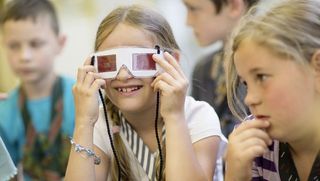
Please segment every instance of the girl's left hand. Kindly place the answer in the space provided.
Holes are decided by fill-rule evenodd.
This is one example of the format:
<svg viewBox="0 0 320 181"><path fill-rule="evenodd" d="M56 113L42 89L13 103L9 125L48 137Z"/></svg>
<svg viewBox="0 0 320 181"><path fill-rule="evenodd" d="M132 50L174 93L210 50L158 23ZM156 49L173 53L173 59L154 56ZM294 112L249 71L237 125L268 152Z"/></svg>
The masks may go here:
<svg viewBox="0 0 320 181"><path fill-rule="evenodd" d="M175 58L166 51L164 54L164 59L157 54L153 55L153 59L161 66L164 71L159 74L151 84L155 91L160 91L160 112L162 117L180 114L184 114L184 106L186 94L189 83L180 66Z"/></svg>

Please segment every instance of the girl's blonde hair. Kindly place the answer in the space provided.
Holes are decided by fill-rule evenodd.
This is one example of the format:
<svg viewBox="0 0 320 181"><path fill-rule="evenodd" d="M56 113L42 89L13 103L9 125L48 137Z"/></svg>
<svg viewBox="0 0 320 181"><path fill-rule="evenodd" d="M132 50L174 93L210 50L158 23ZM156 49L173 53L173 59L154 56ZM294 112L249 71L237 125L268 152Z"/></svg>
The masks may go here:
<svg viewBox="0 0 320 181"><path fill-rule="evenodd" d="M95 48L96 52L98 50L102 43L113 31L120 23L124 24L140 29L153 39L155 44L165 48L169 50L178 50L179 48L177 44L170 26L163 16L152 10L141 6L135 5L129 6L122 6L114 10L101 22L96 35ZM130 162L129 157L124 144L118 132L113 137L116 150L119 158L121 170L121 180L134 180L134 175L130 167ZM113 121L113 125L121 126L119 115L119 110L106 96L106 102L108 109L108 113ZM118 180L118 172L116 162L113 158L111 168L112 180ZM156 160L156 165L157 175L159 172L159 155ZM165 159L165 149L164 152L164 161ZM162 148L165 148L165 145L162 145ZM163 172L162 178L165 178Z"/></svg>
<svg viewBox="0 0 320 181"><path fill-rule="evenodd" d="M234 64L234 55L244 40L248 40L266 48L272 53L277 56L285 58L289 58L301 64L305 65L309 63L316 49L320 48L320 0L287 0L280 3L265 12L259 14L259 7L254 8L242 19L230 38L226 48L226 55L227 91L228 103L232 113L240 119L243 119L246 115L245 107L241 99L243 92L239 92L239 86L241 86Z"/></svg>

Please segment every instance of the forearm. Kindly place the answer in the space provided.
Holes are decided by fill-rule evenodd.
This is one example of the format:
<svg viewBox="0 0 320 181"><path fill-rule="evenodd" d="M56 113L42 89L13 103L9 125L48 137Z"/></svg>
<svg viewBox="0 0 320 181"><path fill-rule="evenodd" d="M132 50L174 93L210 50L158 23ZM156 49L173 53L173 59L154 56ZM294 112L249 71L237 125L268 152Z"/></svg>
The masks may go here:
<svg viewBox="0 0 320 181"><path fill-rule="evenodd" d="M72 146L70 153L67 170L65 180L71 180L69 181L78 180L95 180L94 157L92 156L88 157L84 152L79 153L74 150L74 146ZM75 128L74 132L74 136L73 138L76 143L86 148L93 150L93 126L88 126L80 125Z"/></svg>
<svg viewBox="0 0 320 181"><path fill-rule="evenodd" d="M173 116L166 121L166 181L177 180L206 180L204 171L202 170L201 166L196 157L195 151L194 151L188 129L183 116Z"/></svg>

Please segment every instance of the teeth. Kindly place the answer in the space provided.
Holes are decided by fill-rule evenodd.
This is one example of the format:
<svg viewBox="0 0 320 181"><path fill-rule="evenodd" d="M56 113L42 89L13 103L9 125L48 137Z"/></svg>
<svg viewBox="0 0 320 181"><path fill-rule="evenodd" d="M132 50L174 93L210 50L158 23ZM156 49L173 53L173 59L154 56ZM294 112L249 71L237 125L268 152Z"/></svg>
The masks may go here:
<svg viewBox="0 0 320 181"><path fill-rule="evenodd" d="M127 93L130 92L140 89L137 87L131 87L129 88L118 88L118 91L121 92Z"/></svg>

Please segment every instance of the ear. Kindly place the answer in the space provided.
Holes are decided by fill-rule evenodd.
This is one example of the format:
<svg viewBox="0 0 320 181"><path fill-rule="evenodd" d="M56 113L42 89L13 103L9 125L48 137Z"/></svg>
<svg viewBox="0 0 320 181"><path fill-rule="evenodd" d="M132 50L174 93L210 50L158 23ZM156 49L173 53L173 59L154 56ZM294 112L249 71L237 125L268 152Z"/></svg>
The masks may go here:
<svg viewBox="0 0 320 181"><path fill-rule="evenodd" d="M320 74L320 49L317 49L314 53L311 60L311 64L315 71Z"/></svg>
<svg viewBox="0 0 320 181"><path fill-rule="evenodd" d="M229 16L232 18L237 19L239 18L245 13L246 9L246 5L244 1L245 0L229 0L228 4L227 8L228 6Z"/></svg>
<svg viewBox="0 0 320 181"><path fill-rule="evenodd" d="M314 53L311 59L311 63L310 61L312 67L314 71L316 84L317 86L318 91L320 92L320 49L317 49Z"/></svg>
<svg viewBox="0 0 320 181"><path fill-rule="evenodd" d="M66 38L67 39L65 35L61 34L62 35L58 35L58 52L56 53L60 54L64 47L66 42Z"/></svg>

